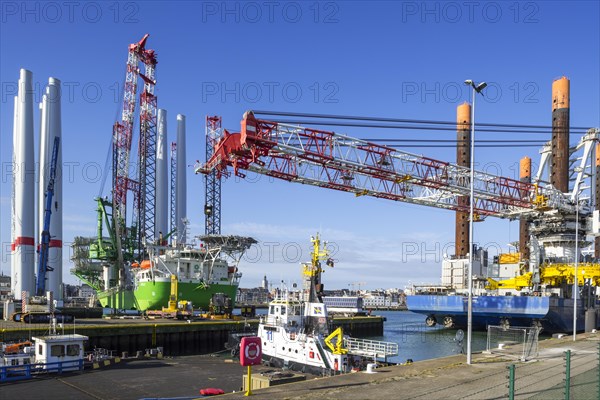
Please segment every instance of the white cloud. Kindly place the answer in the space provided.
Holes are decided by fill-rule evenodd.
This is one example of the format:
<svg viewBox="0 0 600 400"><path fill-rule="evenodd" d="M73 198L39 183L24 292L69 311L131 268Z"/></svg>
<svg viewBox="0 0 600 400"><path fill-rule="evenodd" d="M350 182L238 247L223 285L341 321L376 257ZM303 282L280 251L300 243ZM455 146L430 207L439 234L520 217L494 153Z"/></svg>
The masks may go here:
<svg viewBox="0 0 600 400"><path fill-rule="evenodd" d="M409 234L401 234L393 238L383 235L361 235L356 233L327 228L320 231L321 239L329 242L328 247L337 263L333 269L327 268L324 277L325 287L344 289L352 282L366 282L365 288L374 288L403 287L410 282L439 282L443 244L436 245L431 243L442 239L439 234L423 232L416 232ZM260 242L249 251L240 264L240 269L244 274L241 287L257 287L265 274L271 283L288 282L301 282L299 262L309 262L311 247L310 238L318 230L294 225L267 224L251 222L240 222L226 226L227 232L255 237ZM412 254L408 255L402 254L405 248L410 249Z"/></svg>
<svg viewBox="0 0 600 400"><path fill-rule="evenodd" d="M64 239L71 239L75 236L91 236L95 235L96 231L97 222L95 218L93 218L93 214L87 214L79 215L63 212L63 235Z"/></svg>

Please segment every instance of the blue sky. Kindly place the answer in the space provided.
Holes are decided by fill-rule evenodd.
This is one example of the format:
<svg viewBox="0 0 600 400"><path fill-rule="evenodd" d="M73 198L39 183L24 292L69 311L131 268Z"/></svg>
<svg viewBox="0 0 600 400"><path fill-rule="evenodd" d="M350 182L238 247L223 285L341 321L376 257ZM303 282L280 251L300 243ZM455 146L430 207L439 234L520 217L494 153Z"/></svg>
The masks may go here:
<svg viewBox="0 0 600 400"><path fill-rule="evenodd" d="M455 121L456 106L469 98L470 92L462 83L466 78L490 83L486 98L477 101L477 122L550 125L551 121L551 80L566 74L571 80L571 122L572 126L600 127L600 9L597 1L477 2L313 2L220 2L14 2L2 2L0 37L1 122L1 213L2 271L9 274L10 212L10 177L6 173L11 157L13 98L20 67L32 70L38 95L51 75L63 80L63 159L72 172L64 183L64 242L68 242L76 235L94 235L95 224L94 199L98 192L113 122L117 116L128 45L150 32L148 46L158 51L157 91L159 107L167 109L169 141L175 140L176 113L187 115L188 211L193 235L203 233L204 178L193 175L192 165L204 155L204 116L221 114L226 128L237 130L244 110L255 109ZM362 197L257 177L246 182L233 178L224 182L222 232L255 236L261 243L242 263L243 287L257 286L265 273L271 282L299 280L298 263L309 259L309 236L317 231L334 244L337 266L324 277L327 287L347 288L351 282L367 282L363 287L403 287L410 282L438 282L441 258L454 241L454 214L449 211ZM537 147L480 148L475 155L479 169L515 178L519 158L528 154L535 164L539 157ZM476 242L504 247L518 238L518 223L490 218L475 227ZM338 131L363 138L412 138L455 139L455 132L375 131L355 128ZM454 148L406 148L412 152L454 162ZM550 135L513 134L505 139L548 139ZM65 255L65 281L77 282L68 272L70 266ZM494 139L494 135L481 133L477 138Z"/></svg>

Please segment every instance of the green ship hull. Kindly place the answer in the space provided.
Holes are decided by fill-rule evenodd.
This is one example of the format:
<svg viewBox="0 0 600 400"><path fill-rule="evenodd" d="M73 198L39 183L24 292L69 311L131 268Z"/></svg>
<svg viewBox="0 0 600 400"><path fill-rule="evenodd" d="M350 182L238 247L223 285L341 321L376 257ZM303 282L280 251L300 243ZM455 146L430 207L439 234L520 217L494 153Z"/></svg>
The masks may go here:
<svg viewBox="0 0 600 400"><path fill-rule="evenodd" d="M145 311L146 310L160 310L164 307L168 306L171 285L170 282L140 282L135 290L110 290L97 293L98 299L103 307L116 309ZM195 309L201 308L207 310L213 294L218 293L223 293L228 295L235 304L237 289L237 285L231 285L213 284L207 287L195 283L185 282L178 282L178 300L184 300L191 301Z"/></svg>

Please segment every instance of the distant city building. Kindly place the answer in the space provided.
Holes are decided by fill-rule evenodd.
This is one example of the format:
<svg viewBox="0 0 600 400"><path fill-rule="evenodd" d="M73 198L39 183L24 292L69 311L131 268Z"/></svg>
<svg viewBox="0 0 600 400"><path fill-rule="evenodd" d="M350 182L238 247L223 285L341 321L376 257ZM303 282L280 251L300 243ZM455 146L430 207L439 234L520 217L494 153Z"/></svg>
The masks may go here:
<svg viewBox="0 0 600 400"><path fill-rule="evenodd" d="M90 286L86 284L79 285L75 285L66 284L64 287L64 295L65 303L64 303L66 307L93 307L97 305L97 301L95 297L95 292Z"/></svg>
<svg viewBox="0 0 600 400"><path fill-rule="evenodd" d="M365 309L372 308L396 308L405 305L405 297L403 291L396 289L391 289L383 290L365 291L361 291L361 295L363 298L363 306Z"/></svg>
<svg viewBox="0 0 600 400"><path fill-rule="evenodd" d="M271 299L270 293L267 289L261 288L253 288L249 289L243 288L238 288L237 297L237 303L251 305L258 305L267 304Z"/></svg>
<svg viewBox="0 0 600 400"><path fill-rule="evenodd" d="M65 299L69 298L78 297L79 293L79 286L77 285L65 284L64 286L64 290L63 295Z"/></svg>
<svg viewBox="0 0 600 400"><path fill-rule="evenodd" d="M95 292L93 288L86 284L82 284L80 288L79 289L79 297L86 298L87 298L91 297L95 295Z"/></svg>
<svg viewBox="0 0 600 400"><path fill-rule="evenodd" d="M0 275L0 300L7 300L10 294L11 288L11 277L7 275Z"/></svg>
<svg viewBox="0 0 600 400"><path fill-rule="evenodd" d="M79 299L86 304L89 302L89 298L93 297L95 295L95 291L87 284L77 285L67 284L63 284L63 295L65 299ZM0 275L0 301L3 301L9 299L11 292L11 277L7 275Z"/></svg>
<svg viewBox="0 0 600 400"><path fill-rule="evenodd" d="M262 281L262 286L261 284L262 289L268 290L269 289L268 282L266 275L264 275L264 277Z"/></svg>
<svg viewBox="0 0 600 400"><path fill-rule="evenodd" d="M348 291L341 289L334 289L330 290L324 290L324 295L327 296L345 296L349 295Z"/></svg>
<svg viewBox="0 0 600 400"><path fill-rule="evenodd" d="M405 295L403 290L395 288L389 288L391 289L363 290L357 291L352 294L355 296L360 296L363 300L363 309L374 308L396 308L405 306ZM258 305L263 305L268 303L278 293L278 288L271 291L265 288L268 283L265 275L261 283L262 287L256 288L238 288L237 299L237 304ZM325 296L334 297L342 297L351 295L348 290L342 289L331 289L323 291Z"/></svg>

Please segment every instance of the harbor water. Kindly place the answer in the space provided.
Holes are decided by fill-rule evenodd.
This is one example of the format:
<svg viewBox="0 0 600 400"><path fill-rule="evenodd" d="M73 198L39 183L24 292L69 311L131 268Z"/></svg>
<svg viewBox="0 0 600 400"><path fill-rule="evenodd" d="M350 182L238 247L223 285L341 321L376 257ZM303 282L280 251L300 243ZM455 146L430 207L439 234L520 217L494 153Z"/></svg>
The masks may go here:
<svg viewBox="0 0 600 400"><path fill-rule="evenodd" d="M456 341L458 329L445 329L440 325L432 328L425 326L425 316L408 311L376 311L372 314L385 317L384 328L384 335L368 337L367 339L398 343L399 355L388 359L391 363L403 363L410 359L417 361L437 358L459 354L466 354L467 346L467 334L465 330L462 342ZM487 339L487 333L473 331L472 352L482 351L486 349ZM257 309L257 315L266 315L267 309ZM239 308L234 311L239 313Z"/></svg>
<svg viewBox="0 0 600 400"><path fill-rule="evenodd" d="M369 339L398 343L399 349L399 355L388 360L395 363L403 363L410 359L416 361L436 358L465 353L467 348L467 334L464 330L464 337L461 342L457 340L457 330L438 327L431 328L426 326L423 315L407 311L377 311L376 314L386 317L383 336L371 337ZM487 341L487 332L473 332L472 348L473 352L485 350Z"/></svg>

